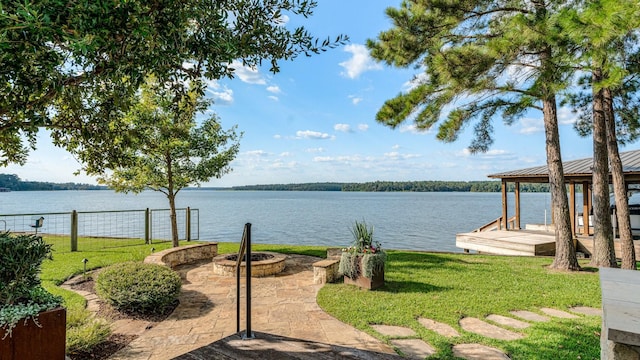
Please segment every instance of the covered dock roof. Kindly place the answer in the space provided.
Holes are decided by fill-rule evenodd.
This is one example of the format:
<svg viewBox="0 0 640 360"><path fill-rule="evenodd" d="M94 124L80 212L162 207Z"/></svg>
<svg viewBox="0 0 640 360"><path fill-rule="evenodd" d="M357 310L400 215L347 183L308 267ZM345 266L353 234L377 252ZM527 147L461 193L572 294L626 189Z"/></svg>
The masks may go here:
<svg viewBox="0 0 640 360"><path fill-rule="evenodd" d="M547 183L549 180L549 173L547 165L539 166L488 175L489 178L499 179L510 182L535 183ZM563 167L565 182L570 183L591 183L592 179L593 158L587 158L576 160L563 162ZM640 150L620 152L626 183L636 183L640 184Z"/></svg>

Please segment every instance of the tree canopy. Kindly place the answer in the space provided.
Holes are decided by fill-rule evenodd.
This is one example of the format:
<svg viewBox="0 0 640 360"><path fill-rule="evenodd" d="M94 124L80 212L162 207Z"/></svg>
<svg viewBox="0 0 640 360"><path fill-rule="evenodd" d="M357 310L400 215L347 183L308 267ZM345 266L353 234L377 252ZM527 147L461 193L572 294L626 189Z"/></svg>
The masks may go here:
<svg viewBox="0 0 640 360"><path fill-rule="evenodd" d="M278 62L323 51L347 40L345 36L322 40L312 36L304 27L288 28L286 19L311 16L317 4L314 0L277 0L251 1L221 0L211 1L189 0L101 0L78 2L54 0L7 0L0 4L0 165L25 162L30 148L35 147L35 137L39 127L51 129L54 143L72 152L90 147L101 148L103 155L99 163L119 163L117 155L127 144L110 142L111 134L123 131L122 117L135 100L135 94L147 75L153 74L161 84L171 84L178 93L186 93L185 83L198 79L216 79L234 76L234 61L247 66L259 66L265 61L273 72L279 71Z"/></svg>
<svg viewBox="0 0 640 360"><path fill-rule="evenodd" d="M493 120L499 116L509 125L533 108L543 113L546 142L545 146L556 229L556 256L552 267L563 269L579 269L572 238L568 201L565 189L559 138L556 97L559 92L567 88L573 73L570 49L563 47L561 30L554 15L566 6L565 1L456 0L452 1L422 0L404 0L399 9L387 8L387 14L393 21L392 29L380 33L377 40L367 42L373 57L399 67L415 66L424 72L414 78L414 88L386 101L376 116L377 120L394 128L410 118L421 129L429 129L438 123L437 139L448 142L455 141L462 130L475 120L474 138L468 148L473 152L486 152L493 143Z"/></svg>
<svg viewBox="0 0 640 360"><path fill-rule="evenodd" d="M202 100L202 96L197 91L192 90L183 95L175 92L171 89L158 86L153 77L149 77L138 96L138 100L125 115L123 121L128 127L123 132L121 137L112 138L111 141L130 143L119 156L127 159L124 165L114 168L101 168L84 165L87 173L99 176L99 181L120 192L140 192L146 189L150 189L161 192L166 195L169 202L173 244L178 247L178 242L175 198L181 189L208 181L213 177L218 178L231 171L230 164L239 151L239 137L234 128L227 130L223 130L216 115L212 114L198 124L196 117L203 114L207 111L210 101ZM81 151L80 155L85 159L91 159L101 156L92 147ZM197 83L193 82L192 89L198 89Z"/></svg>

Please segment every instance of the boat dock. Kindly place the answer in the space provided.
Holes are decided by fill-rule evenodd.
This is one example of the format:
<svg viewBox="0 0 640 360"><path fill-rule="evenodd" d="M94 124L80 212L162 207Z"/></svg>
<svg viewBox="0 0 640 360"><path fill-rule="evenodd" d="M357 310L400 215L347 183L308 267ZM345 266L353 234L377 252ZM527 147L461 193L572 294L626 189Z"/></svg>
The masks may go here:
<svg viewBox="0 0 640 360"><path fill-rule="evenodd" d="M480 253L486 253L502 255L537 256L550 256L555 254L555 238L554 233L541 231L523 230L516 231L498 230L490 231L463 233L456 235L456 247L461 248L466 252L470 250L474 250Z"/></svg>
<svg viewBox="0 0 640 360"><path fill-rule="evenodd" d="M555 235L553 231L535 230L496 230L492 231L481 231L456 234L456 247L460 248L467 252L472 250L481 253L504 255L533 256L551 256L555 255ZM593 251L593 236L577 236L577 251L583 253L586 257L590 257ZM620 258L621 250L620 241L615 238L614 243L615 254ZM634 245L636 254L640 254L640 240L634 240Z"/></svg>

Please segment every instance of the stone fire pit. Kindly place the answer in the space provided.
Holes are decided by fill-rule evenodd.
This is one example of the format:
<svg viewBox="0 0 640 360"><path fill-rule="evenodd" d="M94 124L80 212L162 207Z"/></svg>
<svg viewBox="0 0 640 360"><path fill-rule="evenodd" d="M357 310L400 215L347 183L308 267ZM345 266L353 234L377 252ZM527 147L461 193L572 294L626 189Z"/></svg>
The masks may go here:
<svg viewBox="0 0 640 360"><path fill-rule="evenodd" d="M283 271L285 266L286 255L272 252L252 252L251 262L252 266L251 273L251 277L263 277L277 274ZM213 273L217 275L226 276L235 276L236 270L237 254L225 254L214 257L213 262ZM243 260L240 266L241 276L246 275L246 262Z"/></svg>

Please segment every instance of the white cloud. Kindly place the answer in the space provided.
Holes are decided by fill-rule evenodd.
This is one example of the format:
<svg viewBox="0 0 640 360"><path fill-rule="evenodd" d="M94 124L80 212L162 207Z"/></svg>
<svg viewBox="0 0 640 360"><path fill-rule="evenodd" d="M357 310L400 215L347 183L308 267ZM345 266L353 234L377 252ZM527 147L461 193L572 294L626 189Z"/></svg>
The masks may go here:
<svg viewBox="0 0 640 360"><path fill-rule="evenodd" d="M468 148L466 148L456 154L459 156L464 157L473 157L474 159L481 160L495 161L496 159L505 160L509 160L516 159L516 155L508 150L498 149L492 149L486 152L482 153L482 152L474 154L471 153Z"/></svg>
<svg viewBox="0 0 640 360"><path fill-rule="evenodd" d="M392 149L396 150L401 148L402 147L398 144L396 144L392 146Z"/></svg>
<svg viewBox="0 0 640 360"><path fill-rule="evenodd" d="M331 157L332 156L320 157L321 156L314 157L312 161L317 162L335 162L342 163L359 162L363 160L364 159L360 156L356 155L351 155L347 156L343 156Z"/></svg>
<svg viewBox="0 0 640 360"><path fill-rule="evenodd" d="M402 154L398 152L391 152L383 154L385 155L383 156L388 159L398 160L402 160L420 157L422 155L416 154Z"/></svg>
<svg viewBox="0 0 640 360"><path fill-rule="evenodd" d="M428 80L428 76L425 72L421 72L416 75L414 75L412 79L408 81L403 84L402 89L406 92L407 92L415 88Z"/></svg>
<svg viewBox="0 0 640 360"><path fill-rule="evenodd" d="M378 70L382 69L382 66L374 61L369 55L368 51L364 45L360 44L349 44L344 47L344 51L349 52L353 55L351 58L344 62L339 63L347 72L341 72L341 75L353 79L357 78L362 73L369 70Z"/></svg>
<svg viewBox="0 0 640 360"><path fill-rule="evenodd" d="M282 137L282 135L278 134L276 134L272 137L275 139L281 139Z"/></svg>
<svg viewBox="0 0 640 360"><path fill-rule="evenodd" d="M306 130L304 131L297 131L296 134L297 138L314 139L333 139L334 137L326 133L317 132L317 131Z"/></svg>
<svg viewBox="0 0 640 360"><path fill-rule="evenodd" d="M275 101L279 101L279 98L276 96L268 96L269 99Z"/></svg>
<svg viewBox="0 0 640 360"><path fill-rule="evenodd" d="M321 147L317 147L319 148L309 148L305 150L305 152L312 153L320 153L325 151L325 149Z"/></svg>
<svg viewBox="0 0 640 360"><path fill-rule="evenodd" d="M545 131L544 130L544 124L542 118L522 118L519 123L520 127L519 133L524 134L531 134Z"/></svg>
<svg viewBox="0 0 640 360"><path fill-rule="evenodd" d="M268 152L267 152L263 150L253 150L251 151L247 151L243 152L243 155L247 156L256 157L262 157L269 156Z"/></svg>
<svg viewBox="0 0 640 360"><path fill-rule="evenodd" d="M561 125L572 125L576 122L578 114L574 114L570 108L564 107L562 107L558 109L557 117L558 115L558 123Z"/></svg>
<svg viewBox="0 0 640 360"><path fill-rule="evenodd" d="M206 90L211 96L215 104L220 105L228 105L232 103L234 99L233 96L233 91L225 86L223 88L217 81L208 81Z"/></svg>
<svg viewBox="0 0 640 360"><path fill-rule="evenodd" d="M283 157L289 157L293 156L293 153L289 152L283 152L278 156Z"/></svg>
<svg viewBox="0 0 640 360"><path fill-rule="evenodd" d="M362 97L359 97L355 95L349 95L348 98L351 99L351 100L354 105L358 105L363 99Z"/></svg>
<svg viewBox="0 0 640 360"><path fill-rule="evenodd" d="M240 61L233 61L230 65L230 67L235 69L233 74L238 77L242 81L246 83L252 84L265 85L266 81L259 72L257 68L248 67L243 65Z"/></svg>
<svg viewBox="0 0 640 360"><path fill-rule="evenodd" d="M369 125L367 124L359 124L358 127L359 130L365 132L363 131L367 131L369 129Z"/></svg>
<svg viewBox="0 0 640 360"><path fill-rule="evenodd" d="M430 130L423 129L419 129L415 124L412 124L408 125L404 125L400 127L399 131L402 133L406 132L410 132L414 134L418 134L423 135L427 134L431 132Z"/></svg>
<svg viewBox="0 0 640 360"><path fill-rule="evenodd" d="M350 125L346 124L335 124L334 126L334 130L342 132L351 132L352 130Z"/></svg>
<svg viewBox="0 0 640 360"><path fill-rule="evenodd" d="M266 90L274 94L278 94L281 93L281 88L280 90L279 86L271 85L266 88Z"/></svg>

